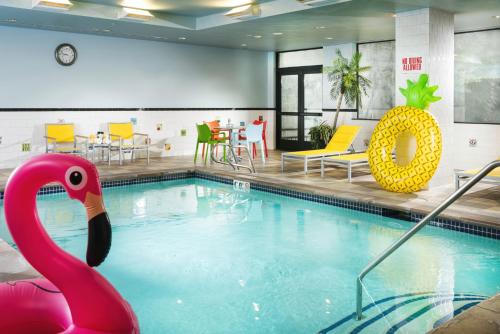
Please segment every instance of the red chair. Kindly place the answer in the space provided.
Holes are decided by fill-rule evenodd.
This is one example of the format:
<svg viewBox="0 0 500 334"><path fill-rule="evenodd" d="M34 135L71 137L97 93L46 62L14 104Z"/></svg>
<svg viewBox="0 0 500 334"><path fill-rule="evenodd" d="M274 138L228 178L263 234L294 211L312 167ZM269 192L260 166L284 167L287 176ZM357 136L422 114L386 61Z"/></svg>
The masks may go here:
<svg viewBox="0 0 500 334"><path fill-rule="evenodd" d="M263 121L255 120L251 124L258 125L263 124L263 128L262 137L264 144L265 153L265 157L268 158L268 152L266 136L267 121ZM252 146L252 155L254 159L258 151L257 150L256 145L255 142ZM246 140L246 137L240 134L238 136L239 141L240 140ZM238 151L238 155L242 154L241 153L239 148ZM239 131L240 133L245 130L240 129Z"/></svg>

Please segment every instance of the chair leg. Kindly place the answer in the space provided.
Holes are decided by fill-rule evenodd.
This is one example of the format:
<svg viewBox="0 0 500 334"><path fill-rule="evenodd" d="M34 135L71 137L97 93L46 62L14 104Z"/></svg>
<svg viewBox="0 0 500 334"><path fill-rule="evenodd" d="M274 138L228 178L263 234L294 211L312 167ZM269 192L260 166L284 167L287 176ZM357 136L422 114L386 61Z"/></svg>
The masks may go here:
<svg viewBox="0 0 500 334"><path fill-rule="evenodd" d="M265 153L263 141L262 139L260 142L260 146L262 158L263 165L264 164L266 163Z"/></svg>
<svg viewBox="0 0 500 334"><path fill-rule="evenodd" d="M197 142L195 151L194 162L196 164L198 152L199 146L199 144L201 143Z"/></svg>
<svg viewBox="0 0 500 334"><path fill-rule="evenodd" d="M207 163L208 156L209 154L209 150L211 149L211 145L209 144L208 143L206 147L205 158L204 156L205 160L205 166Z"/></svg>
<svg viewBox="0 0 500 334"><path fill-rule="evenodd" d="M253 154L253 151L251 151L251 146L249 142L248 143L248 139L246 143L246 144L249 156L249 158L253 159L254 158Z"/></svg>
<svg viewBox="0 0 500 334"><path fill-rule="evenodd" d="M150 162L150 157L149 144L147 147L147 163L149 166Z"/></svg>
<svg viewBox="0 0 500 334"><path fill-rule="evenodd" d="M352 177L352 170L351 161L349 161L348 164L348 182L351 183Z"/></svg>
<svg viewBox="0 0 500 334"><path fill-rule="evenodd" d="M252 155L254 159L255 159L255 158L257 154L256 143L252 143Z"/></svg>
<svg viewBox="0 0 500 334"><path fill-rule="evenodd" d="M203 143L202 148L202 161L205 157L205 152L206 146L205 148L205 143Z"/></svg>
<svg viewBox="0 0 500 334"><path fill-rule="evenodd" d="M263 142L264 142L265 154L266 158L268 158L268 154L267 141L265 136L264 135Z"/></svg>

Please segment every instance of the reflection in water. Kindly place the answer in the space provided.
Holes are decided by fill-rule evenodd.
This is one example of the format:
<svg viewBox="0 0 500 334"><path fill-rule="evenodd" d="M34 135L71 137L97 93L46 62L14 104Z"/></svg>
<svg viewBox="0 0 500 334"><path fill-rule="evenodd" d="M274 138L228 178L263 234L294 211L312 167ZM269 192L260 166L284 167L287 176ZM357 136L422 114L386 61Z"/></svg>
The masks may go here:
<svg viewBox="0 0 500 334"><path fill-rule="evenodd" d="M374 291L383 291L383 289L391 289L400 294L410 291L433 291L452 294L456 288L454 280L455 274L454 259L449 250L450 243L439 241L424 234L417 234L384 261L371 274L377 276L383 284L376 287ZM371 225L368 237L368 247L370 252L376 256L382 253L387 247L398 239L407 229L399 224L392 223L385 226L377 225ZM443 304L442 308L450 307L450 304ZM370 284L366 284L368 289L370 293Z"/></svg>
<svg viewBox="0 0 500 334"><path fill-rule="evenodd" d="M247 193L240 192L226 189L212 189L203 187L196 185L197 213L202 216L207 214L207 209L217 215L224 223L235 223L239 224L247 222L250 215L255 219L261 218L259 214L263 205L263 201L260 199Z"/></svg>
<svg viewBox="0 0 500 334"><path fill-rule="evenodd" d="M113 227L113 245L107 261L98 268L130 302L138 315L142 333L215 333L248 334L315 333L345 316L354 309L355 279L364 266L408 229L412 223L253 190L248 193L235 193L231 186L208 181L191 179L104 189L104 199ZM441 295L466 292L490 296L500 290L498 275L500 260L498 241L427 226L366 278L366 282L370 294L376 299L428 290L441 290ZM37 206L49 234L66 250L80 258L85 258L87 236L85 211L79 203L68 200L65 194L41 197ZM443 317L451 309L449 304L429 310L429 321L418 328L431 328L435 320ZM424 304L408 304L412 313L428 302L422 298ZM6 238L5 224L0 220L0 238ZM397 297L386 302L382 306L404 301Z"/></svg>

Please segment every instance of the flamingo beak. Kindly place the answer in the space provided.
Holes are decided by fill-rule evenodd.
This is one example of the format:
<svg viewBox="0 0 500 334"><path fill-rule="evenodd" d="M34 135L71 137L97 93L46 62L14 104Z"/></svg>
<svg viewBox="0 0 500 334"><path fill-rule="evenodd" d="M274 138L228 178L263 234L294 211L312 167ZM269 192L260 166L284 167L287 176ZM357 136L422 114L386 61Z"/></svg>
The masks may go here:
<svg viewBox="0 0 500 334"><path fill-rule="evenodd" d="M87 192L84 204L87 212L88 220L88 239L86 259L88 265L92 267L98 266L104 261L108 254L111 246L112 233L110 221L103 204L102 196Z"/></svg>

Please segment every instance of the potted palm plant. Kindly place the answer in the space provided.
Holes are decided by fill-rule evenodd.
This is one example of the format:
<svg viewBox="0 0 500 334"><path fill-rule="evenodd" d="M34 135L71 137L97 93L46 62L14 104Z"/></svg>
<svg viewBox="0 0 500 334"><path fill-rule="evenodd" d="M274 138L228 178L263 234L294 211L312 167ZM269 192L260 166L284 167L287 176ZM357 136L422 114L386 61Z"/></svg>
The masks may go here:
<svg viewBox="0 0 500 334"><path fill-rule="evenodd" d="M348 105L352 105L356 103L361 107L361 94L367 95L367 90L371 85L371 81L361 74L370 70L370 66L360 66L362 54L356 51L353 55L350 61L342 55L341 51L337 48L336 53L337 57L333 61L332 66L326 67L323 71L327 74L329 82L331 83L330 96L332 99L337 101L337 106L334 121L331 127L324 122L317 126L311 128L309 132L314 147L324 147L333 135L337 127L338 119L342 103L343 101ZM323 137L325 134L329 134L328 138ZM330 127L329 131L325 128Z"/></svg>

